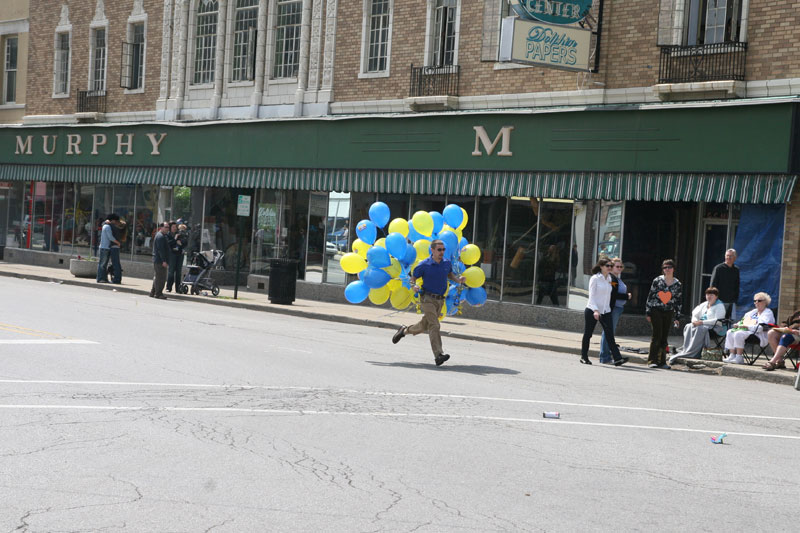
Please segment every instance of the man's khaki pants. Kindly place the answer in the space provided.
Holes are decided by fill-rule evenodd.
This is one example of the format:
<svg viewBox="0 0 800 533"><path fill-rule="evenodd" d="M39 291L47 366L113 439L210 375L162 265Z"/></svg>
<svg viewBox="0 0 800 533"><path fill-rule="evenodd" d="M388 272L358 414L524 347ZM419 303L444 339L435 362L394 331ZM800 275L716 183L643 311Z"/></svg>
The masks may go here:
<svg viewBox="0 0 800 533"><path fill-rule="evenodd" d="M427 332L429 335L431 348L435 357L443 353L440 332L440 327L439 318L444 300L431 297L430 295L424 294L421 297L421 303L420 305L423 315L422 319L417 323L406 328L406 333L414 335Z"/></svg>

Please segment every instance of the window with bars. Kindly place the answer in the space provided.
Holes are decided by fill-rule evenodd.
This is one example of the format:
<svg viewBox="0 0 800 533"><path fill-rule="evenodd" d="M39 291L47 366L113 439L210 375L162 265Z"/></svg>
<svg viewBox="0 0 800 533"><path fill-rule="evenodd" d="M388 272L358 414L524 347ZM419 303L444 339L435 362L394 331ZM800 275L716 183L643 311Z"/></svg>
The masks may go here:
<svg viewBox="0 0 800 533"><path fill-rule="evenodd" d="M104 91L106 87L106 32L105 28L99 28L92 31L92 65L90 86L90 90L97 91Z"/></svg>
<svg viewBox="0 0 800 533"><path fill-rule="evenodd" d="M56 37L55 64L55 73L54 94L69 94L69 75L70 53L70 37L69 33L59 33Z"/></svg>
<svg viewBox="0 0 800 533"><path fill-rule="evenodd" d="M455 55L456 33L456 20L457 0L436 0L433 15L433 19L431 55L429 65L434 67L450 65L454 65Z"/></svg>
<svg viewBox="0 0 800 533"><path fill-rule="evenodd" d="M18 37L7 37L5 44L5 56L3 81L4 85L3 95L4 95L3 103L12 103L16 101L16 84L18 45Z"/></svg>
<svg viewBox="0 0 800 533"><path fill-rule="evenodd" d="M366 72L382 72L387 69L390 14L390 0L371 0L370 4L368 45L367 56Z"/></svg>
<svg viewBox="0 0 800 533"><path fill-rule="evenodd" d="M218 6L218 0L201 0L198 4L195 38L194 72L193 83L198 84L212 83L214 79L216 46L217 42Z"/></svg>
<svg viewBox="0 0 800 533"><path fill-rule="evenodd" d="M132 42L122 42L122 55L120 77L120 87L130 90L139 89L143 88L144 76L145 31L144 23L131 24L129 34Z"/></svg>
<svg viewBox="0 0 800 533"><path fill-rule="evenodd" d="M299 69L300 37L302 13L302 0L277 0L277 14L275 52L275 57L273 71L273 78L278 79L296 77Z"/></svg>
<svg viewBox="0 0 800 533"><path fill-rule="evenodd" d="M232 80L237 81L253 80L255 76L255 56L256 34L258 11L258 0L237 0L234 21L233 65Z"/></svg>

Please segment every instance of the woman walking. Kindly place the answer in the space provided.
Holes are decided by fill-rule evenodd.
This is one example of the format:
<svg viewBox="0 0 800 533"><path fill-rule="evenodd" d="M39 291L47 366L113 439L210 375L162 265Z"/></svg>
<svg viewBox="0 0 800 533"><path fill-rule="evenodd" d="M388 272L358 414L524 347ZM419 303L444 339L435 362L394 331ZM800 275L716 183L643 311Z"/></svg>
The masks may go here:
<svg viewBox="0 0 800 533"><path fill-rule="evenodd" d="M612 289L610 300L610 306L612 310L612 331L616 334L616 327L618 323L626 302L631 298L631 294L627 292L627 287L620 277L624 269L624 265L620 257L616 257L611 260L613 264L611 273L610 274ZM605 332L601 337L601 347L598 361L602 364L609 364L612 362L611 351L606 339Z"/></svg>
<svg viewBox="0 0 800 533"><path fill-rule="evenodd" d="M670 368L666 361L666 354L670 324L674 321L675 327L679 325L680 310L682 305L682 286L679 280L674 277L674 260L668 258L662 262L662 274L653 280L646 303L646 318L652 327L652 335L648 359L648 368Z"/></svg>
<svg viewBox="0 0 800 533"><path fill-rule="evenodd" d="M597 322L600 322L613 357L613 365L618 366L625 364L629 359L621 356L615 340L612 324L612 315L610 303L612 289L610 271L613 264L611 260L601 259L591 270L593 275L590 279L589 286L589 300L585 312L585 327L582 342L580 363L592 365L588 357L589 344Z"/></svg>

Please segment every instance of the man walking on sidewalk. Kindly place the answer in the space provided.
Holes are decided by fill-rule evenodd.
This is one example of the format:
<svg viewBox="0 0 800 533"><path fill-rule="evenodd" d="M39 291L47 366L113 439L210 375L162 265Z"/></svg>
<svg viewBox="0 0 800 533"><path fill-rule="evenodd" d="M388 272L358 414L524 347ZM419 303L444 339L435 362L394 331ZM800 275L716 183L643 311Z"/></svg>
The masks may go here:
<svg viewBox="0 0 800 533"><path fill-rule="evenodd" d="M418 323L411 326L401 326L395 334L392 340L395 344L407 334L415 335L428 332L436 366L440 366L451 357L447 354L443 353L440 332L439 318L444 299L448 279L461 283L466 279L462 276L456 276L452 271L452 262L443 259L445 248L444 242L437 239L430 244L431 256L419 263L410 277L410 282L414 291L420 292L420 306L424 315ZM415 282L417 278L422 278L424 282L422 290Z"/></svg>
<svg viewBox="0 0 800 533"><path fill-rule="evenodd" d="M113 234L113 229L111 225L116 223L119 219L118 215L111 213L103 224L100 236L99 253L99 259L96 280L97 283L108 283L108 263L110 258L114 271L112 279L116 284L121 275L120 256L119 252L120 244Z"/></svg>
<svg viewBox="0 0 800 533"><path fill-rule="evenodd" d="M165 222L161 224L153 242L153 255L154 275L153 284L149 296L160 299L167 299L163 293L164 287L166 281L169 256L169 249L166 235L169 231L169 224Z"/></svg>
<svg viewBox="0 0 800 533"><path fill-rule="evenodd" d="M712 272L710 287L716 287L719 292L719 299L724 304L726 312L724 318L731 318L732 313L739 296L740 282L740 277L739 268L734 264L737 257L736 249L728 249L725 253L725 261L715 266Z"/></svg>

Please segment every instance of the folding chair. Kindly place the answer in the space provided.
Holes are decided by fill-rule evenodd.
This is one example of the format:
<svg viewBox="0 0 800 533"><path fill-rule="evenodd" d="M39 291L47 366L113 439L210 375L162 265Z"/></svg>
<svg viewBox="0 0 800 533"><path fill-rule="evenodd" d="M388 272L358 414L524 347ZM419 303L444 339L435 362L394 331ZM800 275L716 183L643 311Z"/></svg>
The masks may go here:
<svg viewBox="0 0 800 533"><path fill-rule="evenodd" d="M743 357L746 363L751 366L763 355L768 361L769 357L767 353L768 343L761 346L761 339L754 333L749 336L745 341L743 353ZM756 332L760 328L765 332L775 326L771 324L760 323L757 325Z"/></svg>
<svg viewBox="0 0 800 533"><path fill-rule="evenodd" d="M785 355L785 359L791 362L793 366L792 368L797 369L800 358L800 343L796 343L789 346L787 351Z"/></svg>
<svg viewBox="0 0 800 533"><path fill-rule="evenodd" d="M709 337L714 346L714 350L715 349L723 350L727 331L730 327L732 323L731 319L724 318L722 319L718 319L714 325L715 328L718 325L722 325L725 330L722 334L717 333L713 328L709 330Z"/></svg>

